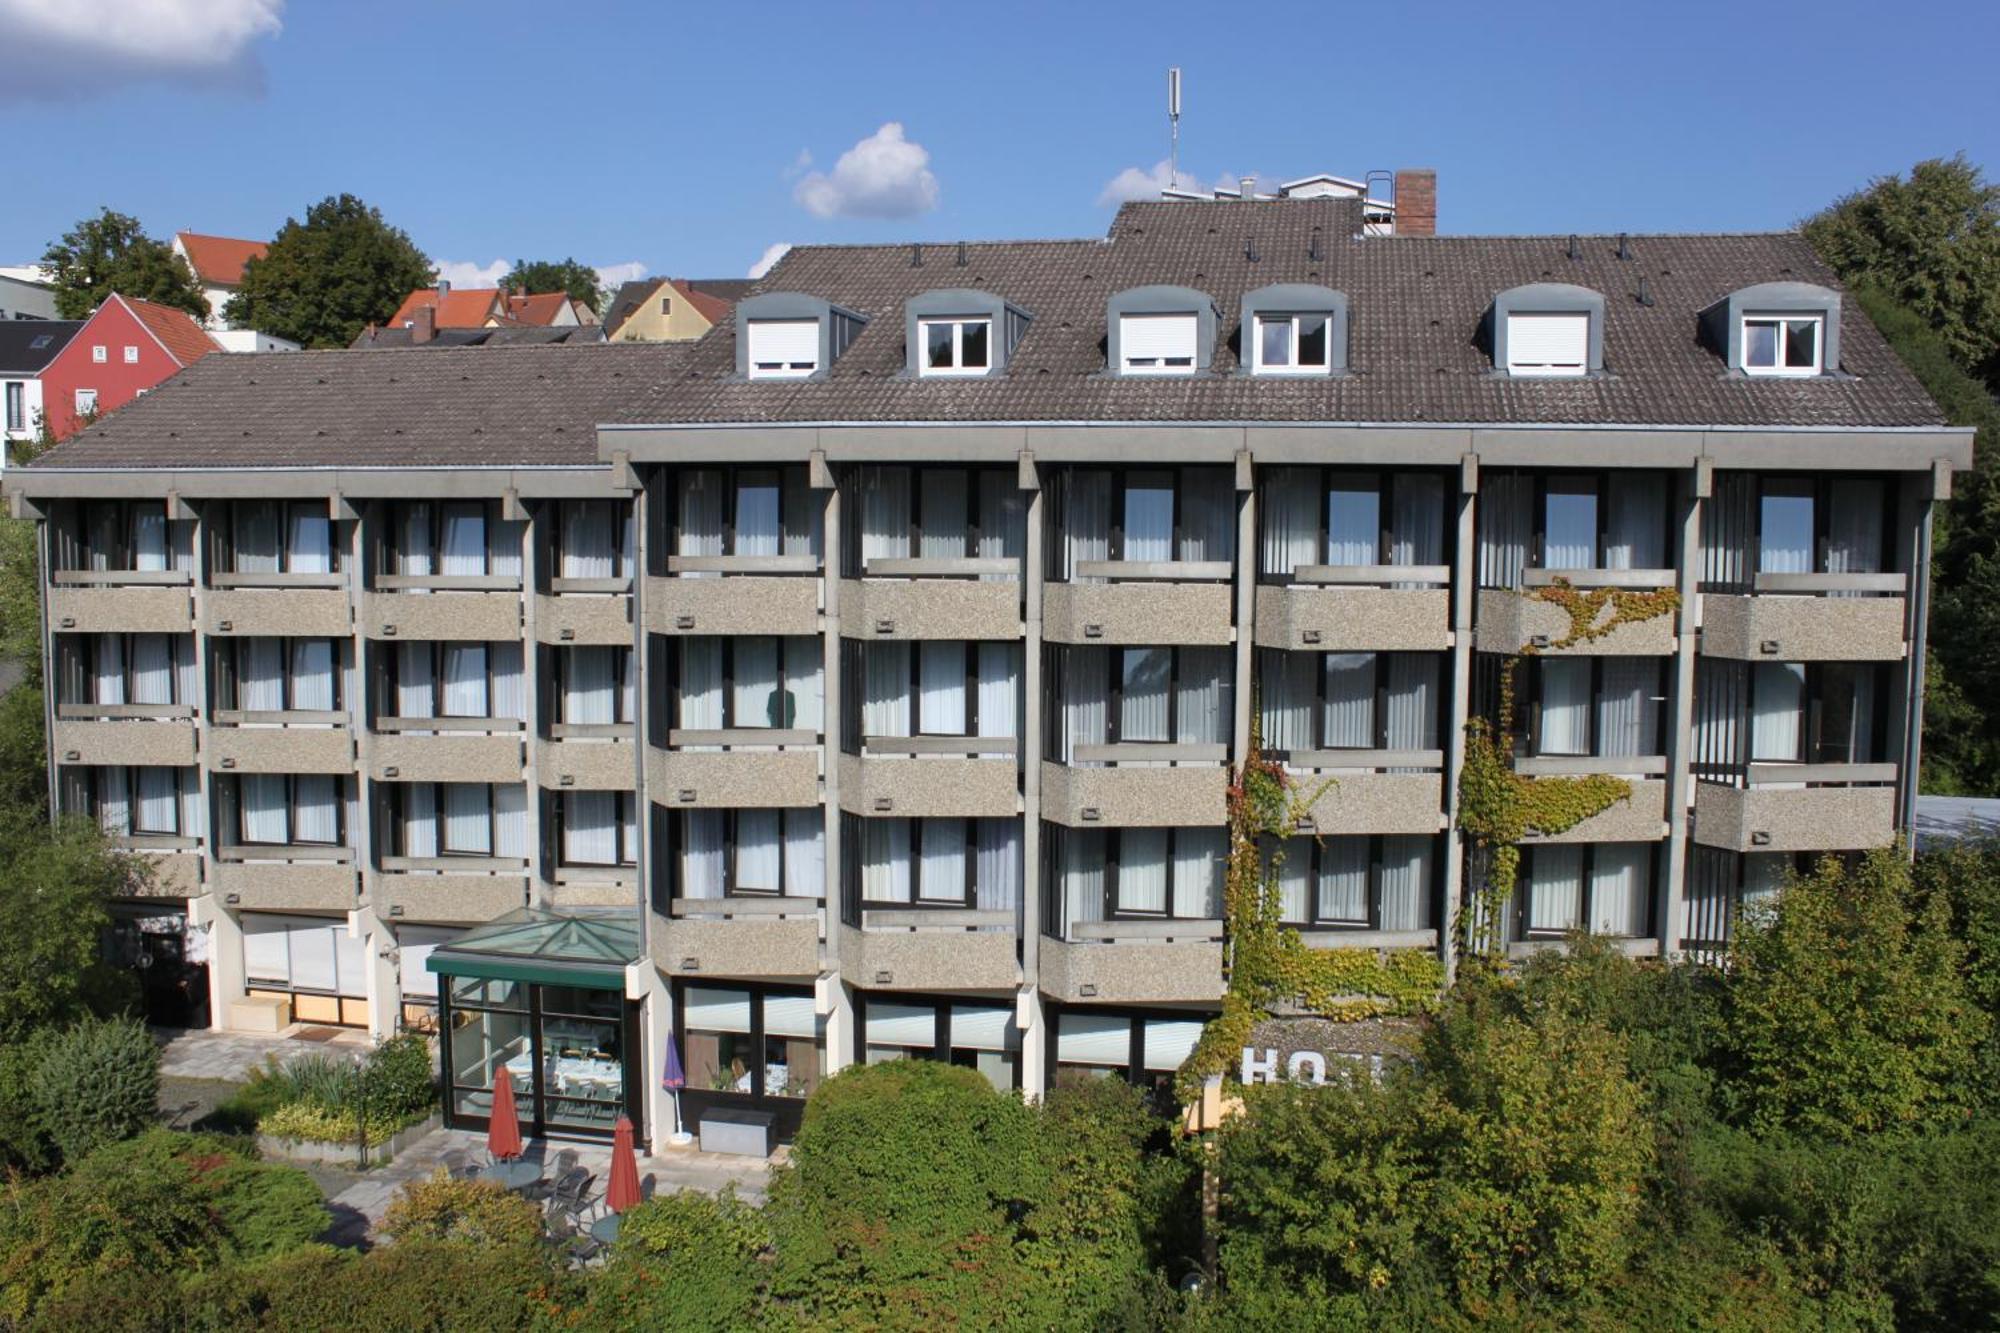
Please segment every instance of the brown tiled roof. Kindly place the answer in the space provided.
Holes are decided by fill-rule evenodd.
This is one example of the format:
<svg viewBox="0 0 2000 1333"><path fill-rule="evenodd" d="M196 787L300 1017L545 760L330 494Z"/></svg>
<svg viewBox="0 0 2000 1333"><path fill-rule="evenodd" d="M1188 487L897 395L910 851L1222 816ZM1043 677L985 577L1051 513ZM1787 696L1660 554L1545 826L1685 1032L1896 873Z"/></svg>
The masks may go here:
<svg viewBox="0 0 2000 1333"><path fill-rule="evenodd" d="M263 258L268 250L268 243L244 239L205 235L184 231L176 234L196 275L202 282L215 285L240 285L247 263L254 258Z"/></svg>
<svg viewBox="0 0 2000 1333"><path fill-rule="evenodd" d="M658 276L625 281L620 284L603 318L606 336L613 337L629 318L639 310L667 280Z"/></svg>
<svg viewBox="0 0 2000 1333"><path fill-rule="evenodd" d="M554 345L450 349L419 355L397 350L346 350L209 356L36 460L33 466L59 468L505 466L588 466L598 463L594 424L609 418L646 386L666 378L690 344Z"/></svg>
<svg viewBox="0 0 2000 1333"><path fill-rule="evenodd" d="M1119 211L1107 240L971 243L960 268L955 244L925 245L917 268L909 246L797 246L755 288L809 293L871 318L825 380L747 383L734 377L733 318L698 341L685 364L631 407L624 420L638 422L1141 420L1855 426L1937 425L1942 415L1852 300L1843 304L1842 374L1808 380L1731 377L1716 354L1697 340L1697 314L1737 288L1775 280L1839 285L1798 234L1634 236L1622 261L1616 236L1578 237L1579 259L1568 259L1568 237L1359 238L1355 200L1129 203ZM1604 376L1581 380L1521 380L1495 375L1478 330L1496 292L1537 281L1581 284L1605 295ZM1232 350L1243 292L1280 281L1318 283L1345 292L1351 302L1350 376L1329 380L1271 380L1242 375ZM943 287L973 287L1001 296L1033 317L1005 374L993 379L914 380L905 376L903 302L917 293ZM1105 300L1122 289L1151 284L1185 285L1211 295L1220 314L1213 372L1193 379L1119 379L1105 375ZM1637 299L1643 277L1652 305Z"/></svg>
<svg viewBox="0 0 2000 1333"><path fill-rule="evenodd" d="M184 368L221 349L186 311L136 298L117 296L163 345L171 356Z"/></svg>
<svg viewBox="0 0 2000 1333"><path fill-rule="evenodd" d="M675 291L712 325L728 317L733 307L733 303L696 288L686 280L674 279L671 284Z"/></svg>
<svg viewBox="0 0 2000 1333"><path fill-rule="evenodd" d="M755 286L755 280L746 278L712 278L708 279L684 279L685 284L694 290L730 303L741 299Z"/></svg>
<svg viewBox="0 0 2000 1333"><path fill-rule="evenodd" d="M521 324L540 326L550 325L568 305L571 299L565 291L513 296L508 297L507 310L509 318Z"/></svg>
<svg viewBox="0 0 2000 1333"><path fill-rule="evenodd" d="M501 292L496 288L455 288L447 292L441 302L436 288L420 288L411 292L389 321L392 326L400 326L413 318L418 310L429 307L435 311L434 328L482 327L499 313Z"/></svg>

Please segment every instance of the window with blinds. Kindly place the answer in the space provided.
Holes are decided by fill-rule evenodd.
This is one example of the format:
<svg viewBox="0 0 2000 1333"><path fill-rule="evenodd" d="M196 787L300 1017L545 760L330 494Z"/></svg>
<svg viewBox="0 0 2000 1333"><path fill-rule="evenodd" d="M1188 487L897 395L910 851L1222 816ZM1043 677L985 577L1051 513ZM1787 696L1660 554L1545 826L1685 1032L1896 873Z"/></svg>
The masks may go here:
<svg viewBox="0 0 2000 1333"><path fill-rule="evenodd" d="M1195 312L1156 314L1128 314L1120 317L1121 369L1128 374L1152 374L1159 375L1192 374L1196 363L1198 321Z"/></svg>
<svg viewBox="0 0 2000 1333"><path fill-rule="evenodd" d="M749 345L749 374L751 378L801 378L809 376L817 369L820 340L818 320L750 320L747 326Z"/></svg>
<svg viewBox="0 0 2000 1333"><path fill-rule="evenodd" d="M1513 375L1551 377L1584 375L1588 364L1589 315L1584 312L1570 313L1520 313L1507 315L1507 370Z"/></svg>

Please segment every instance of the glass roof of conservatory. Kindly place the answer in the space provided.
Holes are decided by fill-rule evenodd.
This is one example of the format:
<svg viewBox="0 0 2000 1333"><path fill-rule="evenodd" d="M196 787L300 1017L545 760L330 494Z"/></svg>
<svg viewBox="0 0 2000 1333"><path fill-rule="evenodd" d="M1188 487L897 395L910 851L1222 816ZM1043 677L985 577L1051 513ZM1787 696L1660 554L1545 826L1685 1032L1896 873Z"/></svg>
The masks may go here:
<svg viewBox="0 0 2000 1333"><path fill-rule="evenodd" d="M456 939L433 950L426 965L431 972L449 975L622 989L625 967L641 958L640 934L637 913L626 911L595 913L560 912L536 908L521 908L470 929Z"/></svg>

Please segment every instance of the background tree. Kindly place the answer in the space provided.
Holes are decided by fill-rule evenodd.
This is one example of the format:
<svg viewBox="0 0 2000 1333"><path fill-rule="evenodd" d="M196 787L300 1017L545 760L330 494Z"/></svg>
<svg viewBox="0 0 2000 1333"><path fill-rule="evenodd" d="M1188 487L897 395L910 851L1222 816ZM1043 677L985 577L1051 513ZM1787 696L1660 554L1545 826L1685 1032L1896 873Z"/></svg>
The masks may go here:
<svg viewBox="0 0 2000 1333"><path fill-rule="evenodd" d="M97 217L82 220L46 249L41 264L52 273L58 317L71 320L86 318L112 291L182 309L202 320L210 313L202 289L186 263L165 244L146 235L137 219L105 207Z"/></svg>
<svg viewBox="0 0 2000 1333"><path fill-rule="evenodd" d="M535 294L562 291L590 308L593 313L602 314L600 279L595 269L571 257L558 261L534 261L518 260L501 281L502 288Z"/></svg>
<svg viewBox="0 0 2000 1333"><path fill-rule="evenodd" d="M387 322L410 291L433 283L435 268L404 231L389 225L378 211L350 193L328 197L308 209L304 222L288 218L263 257L249 261L239 293L229 301L225 316L233 323L292 340L311 348L344 348L371 322Z"/></svg>

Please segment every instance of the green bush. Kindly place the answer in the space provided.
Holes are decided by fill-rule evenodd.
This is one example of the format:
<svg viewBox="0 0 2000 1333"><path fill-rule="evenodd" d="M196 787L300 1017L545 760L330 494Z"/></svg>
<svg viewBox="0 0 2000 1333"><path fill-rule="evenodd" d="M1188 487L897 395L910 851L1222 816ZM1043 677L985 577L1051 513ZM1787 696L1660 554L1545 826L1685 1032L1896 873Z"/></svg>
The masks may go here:
<svg viewBox="0 0 2000 1333"><path fill-rule="evenodd" d="M358 1144L360 1128L354 1108L328 1109L312 1101L288 1102L262 1115L257 1122L257 1131L279 1137L326 1144ZM385 1142L394 1134L396 1126L370 1117L367 1128L367 1141L371 1147Z"/></svg>
<svg viewBox="0 0 2000 1333"><path fill-rule="evenodd" d="M542 1214L536 1205L492 1182L454 1179L441 1168L426 1180L411 1182L389 1206L381 1226L382 1235L397 1241L419 1238L476 1245L516 1247L535 1244L542 1239Z"/></svg>
<svg viewBox="0 0 2000 1333"><path fill-rule="evenodd" d="M770 1231L759 1212L727 1192L716 1198L694 1191L684 1191L645 1202L624 1214L611 1262L591 1278L581 1324L593 1330L637 1333L657 1329L688 1333L724 1333L757 1325L764 1285L763 1256L770 1244Z"/></svg>
<svg viewBox="0 0 2000 1333"><path fill-rule="evenodd" d="M64 1161L77 1161L97 1147L138 1134L156 1121L158 1115L159 1052L144 1024L128 1019L85 1019L37 1043L38 1055L27 1085L37 1127Z"/></svg>
<svg viewBox="0 0 2000 1333"><path fill-rule="evenodd" d="M536 1329L591 1326L572 1323L565 1315L577 1298L574 1280L550 1262L544 1252L509 1246L475 1246L413 1237L360 1255L313 1245L266 1263L197 1275L175 1303L174 1322L181 1328L209 1333L380 1333L384 1330L425 1330L429 1333L506 1333Z"/></svg>
<svg viewBox="0 0 2000 1333"><path fill-rule="evenodd" d="M370 1116L404 1123L427 1116L437 1108L435 1061L428 1042L420 1034L404 1033L383 1041L367 1057L365 1095Z"/></svg>

